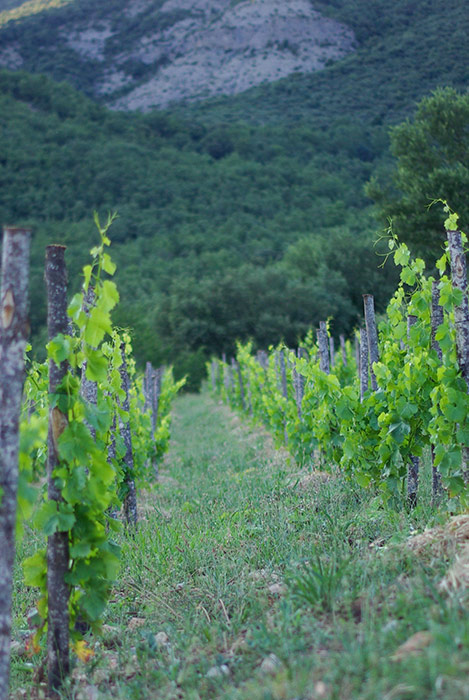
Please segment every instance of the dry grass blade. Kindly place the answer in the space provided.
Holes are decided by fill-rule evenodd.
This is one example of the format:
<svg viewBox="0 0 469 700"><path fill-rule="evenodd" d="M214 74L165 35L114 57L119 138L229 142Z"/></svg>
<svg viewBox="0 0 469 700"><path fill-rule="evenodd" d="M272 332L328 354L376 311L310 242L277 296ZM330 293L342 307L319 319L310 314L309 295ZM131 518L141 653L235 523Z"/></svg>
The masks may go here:
<svg viewBox="0 0 469 700"><path fill-rule="evenodd" d="M420 654L433 640L433 635L428 631L424 630L416 633L409 638L406 642L401 645L391 657L391 660L397 662L403 660L409 656L414 656Z"/></svg>
<svg viewBox="0 0 469 700"><path fill-rule="evenodd" d="M465 543L461 548L459 553L456 557L455 561L445 575L439 585L439 589L448 593L464 590L469 588L469 543Z"/></svg>
<svg viewBox="0 0 469 700"><path fill-rule="evenodd" d="M452 517L445 525L429 529L420 534L411 537L407 540L406 545L413 552L417 554L427 553L430 549L432 554L437 555L450 554L454 550L456 545L469 541L469 514L460 515Z"/></svg>

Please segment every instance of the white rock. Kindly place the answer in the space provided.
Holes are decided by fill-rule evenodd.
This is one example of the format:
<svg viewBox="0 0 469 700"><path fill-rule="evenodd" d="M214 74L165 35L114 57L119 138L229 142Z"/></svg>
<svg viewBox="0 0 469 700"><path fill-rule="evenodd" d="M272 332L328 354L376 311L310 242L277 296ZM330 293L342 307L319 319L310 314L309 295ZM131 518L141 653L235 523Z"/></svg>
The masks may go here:
<svg viewBox="0 0 469 700"><path fill-rule="evenodd" d="M260 672L267 675L275 675L282 669L283 665L279 658L275 654L271 653L270 655L263 660L260 666Z"/></svg>
<svg viewBox="0 0 469 700"><path fill-rule="evenodd" d="M159 645L168 645L169 643L169 638L167 634L165 632L161 631L162 632L158 632L155 636L155 640L158 646Z"/></svg>
<svg viewBox="0 0 469 700"><path fill-rule="evenodd" d="M230 668L225 664L224 664L210 668L206 675L207 678L215 679L219 679L230 675Z"/></svg>

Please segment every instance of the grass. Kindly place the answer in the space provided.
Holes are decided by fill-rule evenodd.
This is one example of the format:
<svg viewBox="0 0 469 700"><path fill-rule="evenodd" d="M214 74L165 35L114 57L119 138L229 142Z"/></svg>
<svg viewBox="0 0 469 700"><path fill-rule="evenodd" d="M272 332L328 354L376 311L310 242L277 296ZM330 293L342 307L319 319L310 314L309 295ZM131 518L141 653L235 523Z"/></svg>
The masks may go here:
<svg viewBox="0 0 469 700"><path fill-rule="evenodd" d="M414 529L422 529L440 517L425 502L411 514L384 509L379 500L339 477L302 479L286 453L275 450L269 437L261 429L248 426L226 408L205 395L181 397L176 404L171 450L156 491L142 496L140 529L134 540L123 540L123 566L107 612L102 638L89 640L96 654L87 664L78 661L63 697L81 699L129 698L259 700L356 700L469 699L469 627L463 599L449 599L437 590L448 563L443 557L417 557L400 545ZM38 697L39 679L23 657L13 657L12 697ZM15 602L15 635L19 637L34 596L18 584ZM428 632L424 648L397 661L391 658L401 644L420 631Z"/></svg>

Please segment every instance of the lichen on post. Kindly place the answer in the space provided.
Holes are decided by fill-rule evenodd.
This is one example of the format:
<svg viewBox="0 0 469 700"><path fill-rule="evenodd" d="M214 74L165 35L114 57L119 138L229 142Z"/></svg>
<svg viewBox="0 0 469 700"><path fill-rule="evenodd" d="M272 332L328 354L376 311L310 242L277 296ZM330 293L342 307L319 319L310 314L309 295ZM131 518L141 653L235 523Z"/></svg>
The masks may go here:
<svg viewBox="0 0 469 700"><path fill-rule="evenodd" d="M24 353L29 332L28 315L29 254L31 233L28 229L4 227L3 232L0 337L0 543L0 699L8 697L10 659L12 575L15 550L15 534L18 478L19 424L24 374Z"/></svg>
<svg viewBox="0 0 469 700"><path fill-rule="evenodd" d="M454 315L458 361L459 367L469 394L469 305L467 293L467 274L465 253L463 248L461 231L456 230L447 230L447 234L450 257L451 271L451 279L453 287L463 292L460 304L454 306ZM461 449L462 453L462 468L465 483L469 484L469 448L463 445Z"/></svg>
<svg viewBox="0 0 469 700"><path fill-rule="evenodd" d="M360 392L360 396L361 402L363 402L366 391L368 391L369 382L368 381L369 377L368 356L368 342L366 328L361 327L360 331L359 352L359 360L358 364L359 368Z"/></svg>
<svg viewBox="0 0 469 700"><path fill-rule="evenodd" d="M125 474L124 479L126 487L126 492L123 505L124 517L127 526L135 529L137 525L137 502L135 481L133 477L134 465L131 430L129 421L124 421L119 416L119 423L120 433L124 443L125 449L125 454L123 459L125 467ZM121 385L125 396L121 404L122 409L129 414L130 406L130 382L127 367L125 347L125 342L122 342L120 347L122 360L119 370L121 379Z"/></svg>
<svg viewBox="0 0 469 700"><path fill-rule="evenodd" d="M48 648L47 661L49 693L54 697L58 697L57 692L69 671L69 616L68 607L71 587L65 582L69 564L69 532L55 532L48 537L47 548L48 632L47 644ZM49 341L59 334L68 334L69 321L67 313L67 274L65 260L65 247L60 245L51 245L46 247L45 277L47 292L48 314L47 321ZM48 451L47 465L48 481L48 498L59 502L62 498L60 490L56 484L53 473L59 463L57 440L67 423L67 418L56 406L49 410ZM69 367L67 361L57 364L51 359L49 363L49 394L53 395L67 373Z"/></svg>
<svg viewBox="0 0 469 700"><path fill-rule="evenodd" d="M373 369L373 364L379 361L378 342L378 338L375 315L374 302L374 297L370 294L363 294L365 322L367 335L368 349L368 359L370 370L371 386L373 391L377 391L378 387L375 375Z"/></svg>
<svg viewBox="0 0 469 700"><path fill-rule="evenodd" d="M444 315L443 308L439 303L440 294L438 281L433 280L432 285L431 329L431 344L432 348L436 353L441 363L443 359L443 354L440 346L436 338L436 334L438 327L444 322ZM435 447L432 443L431 448L432 470L432 504L437 506L442 494L442 486L441 475L435 465Z"/></svg>
<svg viewBox="0 0 469 700"><path fill-rule="evenodd" d="M325 321L321 321L319 325L319 329L317 331L317 335L319 355L319 359L320 369L327 374L331 373L330 372L329 357L329 343L328 338L327 325Z"/></svg>
<svg viewBox="0 0 469 700"><path fill-rule="evenodd" d="M407 499L408 505L412 508L416 507L418 500L418 487L419 481L420 461L417 456L411 455L410 457L410 461L407 467ZM417 322L417 316L409 314L407 318L407 335L408 345L409 347L410 334L410 330Z"/></svg>

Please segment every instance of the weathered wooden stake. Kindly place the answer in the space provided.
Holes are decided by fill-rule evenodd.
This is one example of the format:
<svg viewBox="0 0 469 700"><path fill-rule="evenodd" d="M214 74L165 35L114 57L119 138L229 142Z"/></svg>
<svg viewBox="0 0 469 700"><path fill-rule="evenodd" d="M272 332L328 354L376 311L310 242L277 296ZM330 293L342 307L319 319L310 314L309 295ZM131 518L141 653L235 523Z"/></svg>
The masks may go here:
<svg viewBox="0 0 469 700"><path fill-rule="evenodd" d="M368 350L368 356L370 371L371 385L373 391L377 391L378 387L375 375L373 369L373 364L379 361L378 344L378 339L375 315L373 295L367 294L363 296L365 321L367 334Z"/></svg>
<svg viewBox="0 0 469 700"><path fill-rule="evenodd" d="M248 367L247 374L247 386L248 406L249 414L252 418L253 414L252 394L250 376L250 371Z"/></svg>
<svg viewBox="0 0 469 700"><path fill-rule="evenodd" d="M65 580L69 565L69 532L56 532L48 537L47 548L48 632L47 644L48 648L47 661L49 694L58 698L58 691L64 679L69 674L69 615L68 608L70 589ZM46 248L45 278L47 291L48 311L47 323L49 341L59 333L68 334L69 320L67 313L67 274L65 260L65 246L51 245ZM61 493L53 477L53 473L59 463L58 448L58 439L67 424L67 417L58 407L50 408L49 417L47 471L48 475L48 496L51 501L62 501ZM54 394L70 368L65 360L59 366L51 359L49 365L49 394Z"/></svg>
<svg viewBox="0 0 469 700"><path fill-rule="evenodd" d="M276 353L276 356L278 368L278 378L279 388L282 395L288 401L288 394L287 379L285 357L285 351L286 350L282 349ZM286 445L288 443L287 422L286 415L286 411L284 411L284 440Z"/></svg>
<svg viewBox="0 0 469 700"><path fill-rule="evenodd" d="M356 332L355 337L355 356L357 372L359 377L360 377L360 344L358 332Z"/></svg>
<svg viewBox="0 0 469 700"><path fill-rule="evenodd" d="M267 352L263 350L259 350L257 353L257 359L260 365L264 370L266 373L268 369L268 356Z"/></svg>
<svg viewBox="0 0 469 700"><path fill-rule="evenodd" d="M331 335L329 338L330 364L330 368L332 369L334 367L335 363L335 348L334 339Z"/></svg>
<svg viewBox="0 0 469 700"><path fill-rule="evenodd" d="M432 281L432 297L431 320L431 340L432 348L436 353L441 363L443 359L443 354L440 346L435 336L438 328L444 321L444 315L443 308L439 303L440 293L437 280ZM432 503L435 507L441 499L443 489L442 488L441 474L439 473L438 468L434 465L435 457L435 446L431 444L432 474Z"/></svg>
<svg viewBox="0 0 469 700"><path fill-rule="evenodd" d="M162 388L162 384L164 373L164 368L160 367L153 371L152 376L152 393L151 397L152 403L151 421L152 429L153 440L157 429L158 421L159 405ZM159 466L157 460L155 459L153 466L155 477L158 481L159 473Z"/></svg>
<svg viewBox="0 0 469 700"><path fill-rule="evenodd" d="M216 390L216 364L217 364L215 360L212 360L210 367L211 371L211 376L212 390L215 394Z"/></svg>
<svg viewBox="0 0 469 700"><path fill-rule="evenodd" d="M419 473L420 461L418 457L412 455L410 458L410 462L407 468L407 497L408 505L412 508L416 507L418 500L418 493ZM407 318L407 339L410 340L410 329L418 320L416 316L410 314Z"/></svg>
<svg viewBox="0 0 469 700"><path fill-rule="evenodd" d="M229 364L227 364L227 369L229 398L229 402L232 407L235 402L235 385L234 381L233 362L233 358L231 358Z"/></svg>
<svg viewBox="0 0 469 700"><path fill-rule="evenodd" d="M329 361L329 348L327 326L326 322L321 321L319 325L319 329L317 331L317 335L319 355L319 361L320 369L327 374L331 373L330 372Z"/></svg>
<svg viewBox="0 0 469 700"><path fill-rule="evenodd" d="M96 382L88 379L86 376L87 361L85 360L82 367L80 389L80 393L85 400L94 405L97 405L98 388ZM87 290L84 294L83 303L83 310L88 316L95 303L95 294L94 289L90 284ZM87 426L94 440L96 436L96 431L92 426L87 424Z"/></svg>
<svg viewBox="0 0 469 700"><path fill-rule="evenodd" d="M24 351L29 332L27 316L28 312L29 254L31 232L27 229L4 227L3 232L2 263L0 336L0 544L0 700L8 699L10 656L12 579L15 550L15 534L18 478L19 423L24 375Z"/></svg>
<svg viewBox="0 0 469 700"><path fill-rule="evenodd" d="M230 403L230 383L227 362L226 354L224 352L222 355L222 364L223 382L227 401Z"/></svg>
<svg viewBox="0 0 469 700"><path fill-rule="evenodd" d="M119 425L120 431L125 447L125 453L123 461L125 466L125 482L127 491L124 500L123 507L125 522L131 528L135 529L137 525L137 502L135 482L133 476L134 466L131 431L129 421L124 422L119 416ZM120 347L122 360L119 370L121 379L121 385L125 395L121 405L124 411L128 413L130 409L130 382L127 367L125 351L125 342L122 342Z"/></svg>
<svg viewBox="0 0 469 700"><path fill-rule="evenodd" d="M449 245L451 269L451 277L453 287L462 291L463 295L461 303L454 307L454 313L456 332L456 338L458 361L459 367L469 394L469 305L467 293L467 282L466 259L463 247L461 233L458 231L446 231ZM462 455L462 467L465 484L469 484L469 448L463 445L461 449Z"/></svg>
<svg viewBox="0 0 469 700"><path fill-rule="evenodd" d="M288 400L288 394L287 379L285 357L285 350L281 349L279 352L278 357L280 376L281 392L284 398Z"/></svg>
<svg viewBox="0 0 469 700"><path fill-rule="evenodd" d="M233 361L233 369L237 374L240 391L240 395L242 407L242 409L245 413L246 409L246 406L244 386L241 368L240 364L233 358L232 363Z"/></svg>
<svg viewBox="0 0 469 700"><path fill-rule="evenodd" d="M302 403L304 395L305 378L302 374L295 371L296 379L296 397L297 411L300 421L302 417ZM308 354L305 348L299 347L297 351L297 356L300 360L302 358L308 359Z"/></svg>
<svg viewBox="0 0 469 700"><path fill-rule="evenodd" d="M153 393L153 381L152 383L153 368L150 362L147 361L145 367L144 383L143 386L145 402L144 405L144 411L146 412L152 409L153 401L152 395Z"/></svg>
<svg viewBox="0 0 469 700"><path fill-rule="evenodd" d="M361 402L363 402L365 393L368 389L369 368L368 365L368 341L366 328L360 328L359 355L359 360L358 365L359 369L360 389L360 396Z"/></svg>
<svg viewBox="0 0 469 700"><path fill-rule="evenodd" d="M345 342L345 338L343 334L342 333L339 337L341 350L342 358L342 359L344 366L347 366L347 359Z"/></svg>

